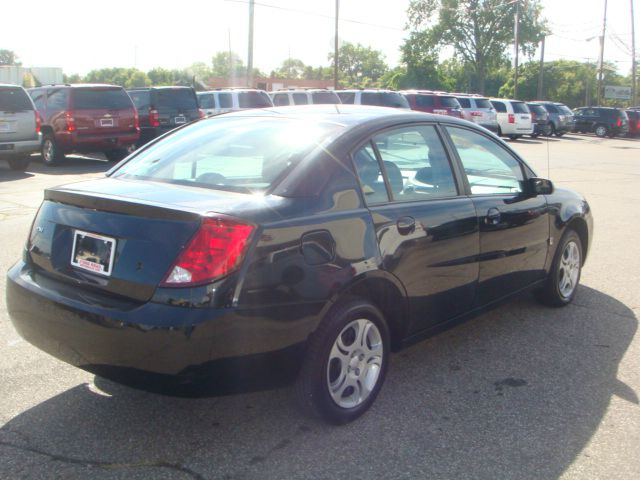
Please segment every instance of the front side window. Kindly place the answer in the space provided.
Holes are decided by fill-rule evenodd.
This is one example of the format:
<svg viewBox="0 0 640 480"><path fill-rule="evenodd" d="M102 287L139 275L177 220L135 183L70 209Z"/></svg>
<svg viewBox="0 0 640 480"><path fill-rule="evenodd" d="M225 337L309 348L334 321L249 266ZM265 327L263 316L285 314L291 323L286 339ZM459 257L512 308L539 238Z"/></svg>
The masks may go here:
<svg viewBox="0 0 640 480"><path fill-rule="evenodd" d="M462 128L448 126L447 130L457 151L463 166L471 191L472 195L503 194L523 193L524 177L520 163L505 149L484 135Z"/></svg>

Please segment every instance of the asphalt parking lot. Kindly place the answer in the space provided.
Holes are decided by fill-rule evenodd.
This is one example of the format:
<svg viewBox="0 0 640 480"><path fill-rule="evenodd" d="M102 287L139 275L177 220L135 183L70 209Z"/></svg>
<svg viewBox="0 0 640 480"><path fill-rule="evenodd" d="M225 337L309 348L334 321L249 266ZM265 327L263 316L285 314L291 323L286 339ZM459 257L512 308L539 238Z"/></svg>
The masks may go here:
<svg viewBox="0 0 640 480"><path fill-rule="evenodd" d="M138 391L99 378L58 361L21 340L9 322L4 300L5 272L18 257L45 187L99 176L111 166L104 161L79 157L58 168L46 168L36 159L26 173L15 173L0 163L0 437L0 478L186 478L201 479L334 478L525 479L640 479L640 342L636 336L640 303L640 257L636 250L640 237L640 140L613 139L568 135L560 139L522 140L510 143L542 176L586 194L595 217L595 236L575 302L564 309L546 309L527 296L392 356L391 368L384 387L371 411L356 423L336 428L304 418L293 408L289 389L198 399L175 398Z"/></svg>

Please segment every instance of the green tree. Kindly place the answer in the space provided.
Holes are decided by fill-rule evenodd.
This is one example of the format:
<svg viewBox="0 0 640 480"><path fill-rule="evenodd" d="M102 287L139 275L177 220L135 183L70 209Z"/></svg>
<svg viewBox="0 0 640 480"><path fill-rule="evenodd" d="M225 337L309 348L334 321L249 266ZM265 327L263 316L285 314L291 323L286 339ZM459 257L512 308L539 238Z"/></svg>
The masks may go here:
<svg viewBox="0 0 640 480"><path fill-rule="evenodd" d="M410 36L409 40L424 44L418 48L424 51L439 51L446 46L452 46L456 57L473 70L475 89L481 93L485 93L487 73L507 57L507 52L513 40L515 9L520 4L519 47L527 55L532 56L546 29L545 22L541 18L542 6L540 0L529 0L525 3L521 0L507 2L503 0L411 0L407 13L409 18L408 28L423 35Z"/></svg>
<svg viewBox="0 0 640 480"><path fill-rule="evenodd" d="M157 86L176 85L182 85L191 86L193 79L193 75L190 75L188 71L175 69L170 70L158 67L147 72L147 77L149 78L151 85Z"/></svg>
<svg viewBox="0 0 640 480"><path fill-rule="evenodd" d="M151 82L146 73L139 71L132 71L124 86L126 88L141 87L150 86Z"/></svg>
<svg viewBox="0 0 640 480"><path fill-rule="evenodd" d="M297 59L290 58L283 61L280 67L272 73L271 77L294 79L300 79L304 78L307 67L301 60Z"/></svg>
<svg viewBox="0 0 640 480"><path fill-rule="evenodd" d="M234 52L230 52L223 51L215 54L212 59L212 74L214 77L227 78L241 78L246 76L246 67L239 55Z"/></svg>
<svg viewBox="0 0 640 480"><path fill-rule="evenodd" d="M382 52L359 44L353 44L345 41L340 47L338 51L338 60L339 76L342 87L357 87L374 86L376 83L388 69L388 67L384 60L384 56ZM328 58L333 64L334 53L329 54Z"/></svg>
<svg viewBox="0 0 640 480"><path fill-rule="evenodd" d="M212 72L212 68L204 62L196 62L186 69L193 77L199 80L203 81L207 79L212 76L213 76Z"/></svg>
<svg viewBox="0 0 640 480"><path fill-rule="evenodd" d="M20 66L21 62L15 52L7 49L0 49L0 65L13 65Z"/></svg>
<svg viewBox="0 0 640 480"><path fill-rule="evenodd" d="M76 73L75 74L67 75L68 74L63 74L63 79L64 83L74 84L77 83L82 83L83 81L83 77Z"/></svg>

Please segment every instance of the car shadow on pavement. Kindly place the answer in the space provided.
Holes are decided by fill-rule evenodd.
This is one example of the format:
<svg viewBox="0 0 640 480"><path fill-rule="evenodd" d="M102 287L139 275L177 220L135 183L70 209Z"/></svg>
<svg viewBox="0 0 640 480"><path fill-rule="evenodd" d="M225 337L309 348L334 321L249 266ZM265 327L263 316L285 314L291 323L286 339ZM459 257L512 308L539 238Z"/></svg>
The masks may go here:
<svg viewBox="0 0 640 480"><path fill-rule="evenodd" d="M0 165L0 183L9 181L20 180L32 177L34 176L32 173L12 170L8 168L4 168Z"/></svg>
<svg viewBox="0 0 640 480"><path fill-rule="evenodd" d="M302 416L292 407L291 388L222 397L192 399L169 397L134 390L105 380L79 385L51 398L12 418L0 431L0 478L52 476L107 478L167 478L179 475L183 478L384 478L493 479L502 478L557 479L582 453L599 426L613 397L638 405L638 394L617 378L618 365L637 331L637 318L629 307L601 292L582 285L573 305L558 310L539 306L529 295L394 355L386 384L371 411L354 423L341 427L329 426Z"/></svg>
<svg viewBox="0 0 640 480"><path fill-rule="evenodd" d="M42 162L40 157L33 157L27 169L28 172L38 173L48 175L63 175L78 174L106 172L116 164L105 160L106 159L83 156L66 157L60 164L53 166L46 165Z"/></svg>

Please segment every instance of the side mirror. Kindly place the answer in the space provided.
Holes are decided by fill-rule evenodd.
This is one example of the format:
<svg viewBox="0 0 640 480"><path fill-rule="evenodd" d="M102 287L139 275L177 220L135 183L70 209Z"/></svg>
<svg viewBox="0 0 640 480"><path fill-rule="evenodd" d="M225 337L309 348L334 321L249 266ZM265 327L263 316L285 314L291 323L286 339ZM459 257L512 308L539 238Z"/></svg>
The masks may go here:
<svg viewBox="0 0 640 480"><path fill-rule="evenodd" d="M529 193L536 195L548 195L553 193L554 189L553 183L547 179L533 177L528 179L529 189Z"/></svg>

